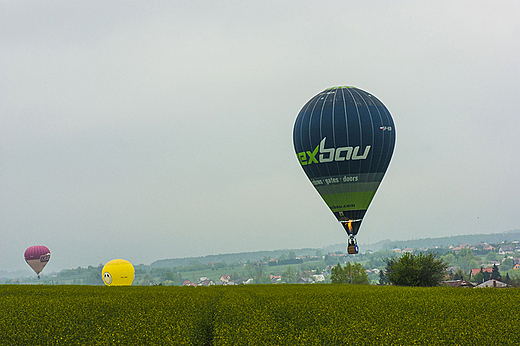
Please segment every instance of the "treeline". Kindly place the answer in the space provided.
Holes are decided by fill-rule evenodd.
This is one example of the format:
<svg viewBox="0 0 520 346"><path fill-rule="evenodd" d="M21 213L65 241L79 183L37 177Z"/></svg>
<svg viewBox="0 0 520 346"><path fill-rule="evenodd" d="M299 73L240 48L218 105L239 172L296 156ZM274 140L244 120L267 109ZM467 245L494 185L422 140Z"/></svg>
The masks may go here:
<svg viewBox="0 0 520 346"><path fill-rule="evenodd" d="M268 266L286 265L297 264L301 264L303 263L303 259L298 259L295 258L291 259L283 259L274 261L270 261L268 262Z"/></svg>
<svg viewBox="0 0 520 346"><path fill-rule="evenodd" d="M387 242L383 245L383 249L401 248L418 248L422 247L429 248L437 246L446 247L451 245L468 244L475 244L487 242L488 243L494 243L509 242L520 239L520 230L506 231L508 232L489 234L484 234L462 235L448 237L430 238L412 240L398 241L391 241Z"/></svg>
<svg viewBox="0 0 520 346"><path fill-rule="evenodd" d="M252 262L263 259L278 258L283 255L287 255L287 253L292 251L295 252L297 251L299 256L312 256L318 251L323 251L322 249L310 248L303 248L305 249L291 250L279 250L267 251L245 252L229 254L221 254L196 257L178 258L158 260L150 264L150 267L158 268L175 267L189 267L197 264L218 263L235 263L244 264L248 262Z"/></svg>

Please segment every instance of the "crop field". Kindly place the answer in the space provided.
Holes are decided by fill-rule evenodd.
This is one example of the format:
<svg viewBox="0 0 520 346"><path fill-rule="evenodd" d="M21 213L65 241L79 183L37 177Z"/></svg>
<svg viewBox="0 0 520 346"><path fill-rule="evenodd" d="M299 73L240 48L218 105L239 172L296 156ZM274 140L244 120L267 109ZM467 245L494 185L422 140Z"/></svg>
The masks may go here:
<svg viewBox="0 0 520 346"><path fill-rule="evenodd" d="M258 285L198 287L155 286L147 287L140 286L118 287L88 286L0 285L0 345L281 345L438 345L495 344L520 345L518 325L520 318L520 289L416 288L317 284L313 285Z"/></svg>

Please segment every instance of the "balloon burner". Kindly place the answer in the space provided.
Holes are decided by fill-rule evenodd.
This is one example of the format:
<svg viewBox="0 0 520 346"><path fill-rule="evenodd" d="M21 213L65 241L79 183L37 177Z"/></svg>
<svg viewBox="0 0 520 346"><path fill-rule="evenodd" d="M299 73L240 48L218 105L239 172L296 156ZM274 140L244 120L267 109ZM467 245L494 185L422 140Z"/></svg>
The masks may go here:
<svg viewBox="0 0 520 346"><path fill-rule="evenodd" d="M349 241L347 249L348 254L358 254L359 250L355 236L356 235L362 220L358 219L359 220L355 220L341 221L346 231L349 236Z"/></svg>

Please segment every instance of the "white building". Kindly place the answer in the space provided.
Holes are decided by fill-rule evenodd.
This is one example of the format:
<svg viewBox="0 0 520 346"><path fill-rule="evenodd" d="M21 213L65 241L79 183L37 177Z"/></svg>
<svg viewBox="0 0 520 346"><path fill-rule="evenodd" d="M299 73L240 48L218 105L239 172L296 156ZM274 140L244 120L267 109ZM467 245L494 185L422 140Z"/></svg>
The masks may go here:
<svg viewBox="0 0 520 346"><path fill-rule="evenodd" d="M500 288L507 287L507 284L502 282L495 279L491 279L487 281L476 286L475 288L489 288L487 287L496 288Z"/></svg>

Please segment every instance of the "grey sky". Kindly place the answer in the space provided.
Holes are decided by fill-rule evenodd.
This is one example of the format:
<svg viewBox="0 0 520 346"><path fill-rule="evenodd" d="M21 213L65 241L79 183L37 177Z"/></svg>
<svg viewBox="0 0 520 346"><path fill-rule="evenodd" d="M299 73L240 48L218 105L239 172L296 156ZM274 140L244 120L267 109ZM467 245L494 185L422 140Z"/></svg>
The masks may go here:
<svg viewBox="0 0 520 346"><path fill-rule="evenodd" d="M347 241L344 231L305 176L295 156L292 143L292 126L301 107L313 96L327 87L351 84L374 94L391 110L396 126L397 139L393 160L367 214L358 237L359 242L499 232L520 228L519 196L520 106L520 2L508 1L87 1L0 1L0 270L27 269L22 253L30 245L43 244L50 248L53 256L45 271L101 264L118 257L146 265L158 259L235 252L323 246Z"/></svg>

